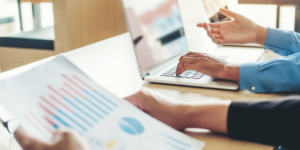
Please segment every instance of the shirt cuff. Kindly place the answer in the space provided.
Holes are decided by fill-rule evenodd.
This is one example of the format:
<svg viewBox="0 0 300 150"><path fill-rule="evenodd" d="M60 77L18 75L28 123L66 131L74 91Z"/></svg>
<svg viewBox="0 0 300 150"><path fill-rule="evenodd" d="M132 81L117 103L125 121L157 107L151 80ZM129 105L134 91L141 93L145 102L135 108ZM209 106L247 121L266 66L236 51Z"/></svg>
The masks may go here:
<svg viewBox="0 0 300 150"><path fill-rule="evenodd" d="M264 49L271 50L272 50L276 53L283 56L287 56L291 54L291 51L287 50L288 48L289 50L289 46L288 44L292 41L290 41L292 37L291 33L288 31L281 30L277 29L267 28L267 34Z"/></svg>
<svg viewBox="0 0 300 150"><path fill-rule="evenodd" d="M252 63L248 63L242 64L241 68L240 69L240 89L245 89L254 92L258 92L259 90L257 86L258 80L258 76L260 65L260 63L259 62L256 62Z"/></svg>

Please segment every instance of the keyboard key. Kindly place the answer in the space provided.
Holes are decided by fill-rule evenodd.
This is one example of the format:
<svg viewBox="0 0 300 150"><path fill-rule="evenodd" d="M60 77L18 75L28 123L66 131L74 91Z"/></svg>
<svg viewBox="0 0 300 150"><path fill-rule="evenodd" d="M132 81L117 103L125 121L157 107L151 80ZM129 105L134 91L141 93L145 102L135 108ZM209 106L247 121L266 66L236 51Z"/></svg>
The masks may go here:
<svg viewBox="0 0 300 150"><path fill-rule="evenodd" d="M167 74L164 76L168 77L172 76L172 74Z"/></svg>
<svg viewBox="0 0 300 150"><path fill-rule="evenodd" d="M184 78L186 78L184 77L188 75L186 74L182 74L177 77Z"/></svg>
<svg viewBox="0 0 300 150"><path fill-rule="evenodd" d="M202 77L204 75L197 75L197 74L193 77Z"/></svg>
<svg viewBox="0 0 300 150"><path fill-rule="evenodd" d="M194 76L193 79L199 79L203 76Z"/></svg>
<svg viewBox="0 0 300 150"><path fill-rule="evenodd" d="M189 74L184 78L191 78L196 75L194 74Z"/></svg>
<svg viewBox="0 0 300 150"><path fill-rule="evenodd" d="M171 76L173 77L177 77L176 73Z"/></svg>
<svg viewBox="0 0 300 150"><path fill-rule="evenodd" d="M192 78L194 79L199 79L205 75L197 75Z"/></svg>

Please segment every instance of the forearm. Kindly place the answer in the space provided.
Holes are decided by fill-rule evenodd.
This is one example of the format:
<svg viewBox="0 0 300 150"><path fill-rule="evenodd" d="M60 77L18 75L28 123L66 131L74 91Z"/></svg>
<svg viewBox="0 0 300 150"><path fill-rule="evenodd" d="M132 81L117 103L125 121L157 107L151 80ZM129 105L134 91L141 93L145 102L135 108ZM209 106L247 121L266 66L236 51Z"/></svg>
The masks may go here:
<svg viewBox="0 0 300 150"><path fill-rule="evenodd" d="M227 133L227 116L229 108L231 101L220 100L218 101L210 101L198 103L189 104L185 104L184 107L184 111L186 127L199 128L203 128L222 133Z"/></svg>
<svg viewBox="0 0 300 150"><path fill-rule="evenodd" d="M246 101L207 101L190 104L184 104L181 110L185 117L184 123L186 128L190 127L195 128L202 128L217 132L228 134L232 138L242 140L257 142L265 144L277 146L281 145L284 147L292 149L300 149L298 142L300 133L300 119L298 119L300 112L300 97L288 97L286 98L274 99L263 101L256 101L252 100Z"/></svg>

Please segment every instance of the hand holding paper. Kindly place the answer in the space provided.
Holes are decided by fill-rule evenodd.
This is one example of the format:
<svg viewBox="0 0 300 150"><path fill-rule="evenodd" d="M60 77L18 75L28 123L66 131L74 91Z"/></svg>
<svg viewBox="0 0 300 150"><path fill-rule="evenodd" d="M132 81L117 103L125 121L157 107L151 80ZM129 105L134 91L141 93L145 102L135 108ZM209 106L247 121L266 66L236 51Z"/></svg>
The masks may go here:
<svg viewBox="0 0 300 150"><path fill-rule="evenodd" d="M153 149L157 150L174 149L198 150L203 148L204 143L193 139L177 131L149 116L125 100L118 98L99 86L74 65L63 56L58 56L53 60L24 73L15 77L6 80L0 81L0 102L10 111L15 115L20 122L22 127L36 137L50 141L53 137L57 129L61 127L67 127L76 131L87 140L92 150L106 149L109 150L142 150Z"/></svg>

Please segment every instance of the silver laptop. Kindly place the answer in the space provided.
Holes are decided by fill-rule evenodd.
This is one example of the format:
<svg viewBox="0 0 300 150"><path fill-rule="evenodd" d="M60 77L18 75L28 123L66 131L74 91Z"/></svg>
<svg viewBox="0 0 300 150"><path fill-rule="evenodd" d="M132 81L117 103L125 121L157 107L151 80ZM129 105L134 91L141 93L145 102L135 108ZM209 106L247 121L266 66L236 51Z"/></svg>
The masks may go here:
<svg viewBox="0 0 300 150"><path fill-rule="evenodd" d="M215 23L220 22L229 21L232 19L222 14L219 10L221 8L223 8L228 9L228 5L227 0L203 0L203 2L206 12L208 18L210 22L211 23ZM246 44L227 44L223 46L235 46L252 47L262 47L264 46L257 44L253 43L250 43Z"/></svg>
<svg viewBox="0 0 300 150"><path fill-rule="evenodd" d="M178 77L175 72L179 57L189 52L187 41L184 31L183 24L177 0L122 0L131 36L141 75L143 80L150 82L160 83L181 85L201 87L222 89L231 90L239 90L239 82L219 80L215 80L211 77L201 73L191 70L186 71ZM261 52L256 54L253 61L257 60L262 53ZM228 57L222 55L220 56L216 56L222 59L227 59Z"/></svg>

